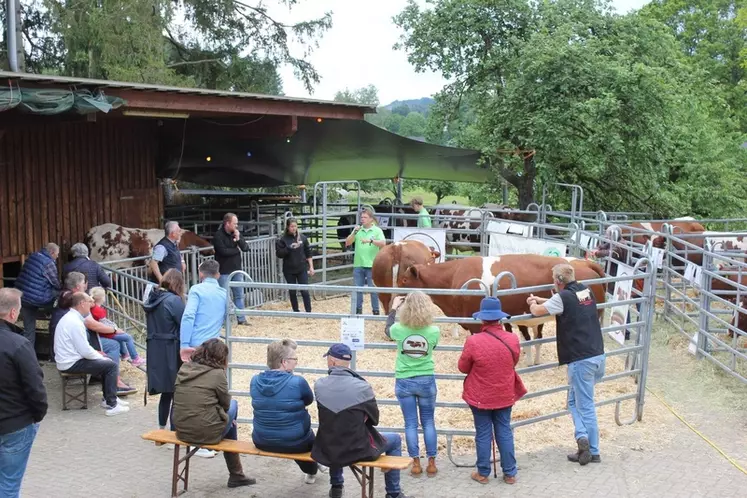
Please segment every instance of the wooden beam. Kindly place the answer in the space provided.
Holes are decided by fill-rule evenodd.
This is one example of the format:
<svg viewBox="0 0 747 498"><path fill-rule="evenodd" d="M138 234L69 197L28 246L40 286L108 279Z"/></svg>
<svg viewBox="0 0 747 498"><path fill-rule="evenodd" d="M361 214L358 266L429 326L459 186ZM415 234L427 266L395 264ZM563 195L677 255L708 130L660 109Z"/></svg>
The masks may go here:
<svg viewBox="0 0 747 498"><path fill-rule="evenodd" d="M300 101L293 102L274 100L270 97L266 98L256 98L204 95L109 88L107 94L114 97L119 97L127 101L125 108L145 111L150 110L154 111L198 113L205 115L275 115L309 117L316 118L362 120L364 116L363 109L339 105Z"/></svg>

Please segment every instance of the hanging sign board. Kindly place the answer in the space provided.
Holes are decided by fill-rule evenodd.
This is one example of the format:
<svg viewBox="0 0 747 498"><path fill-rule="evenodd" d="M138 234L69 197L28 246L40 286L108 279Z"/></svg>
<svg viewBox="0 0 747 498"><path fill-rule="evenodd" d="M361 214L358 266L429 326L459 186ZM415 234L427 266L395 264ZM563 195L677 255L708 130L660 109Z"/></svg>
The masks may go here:
<svg viewBox="0 0 747 498"><path fill-rule="evenodd" d="M631 299L633 280L616 281L613 294L611 301L615 302L624 301ZM610 326L615 325L623 325L627 322L629 311L629 305L625 304L611 307L610 322ZM624 345L625 337L625 329L615 330L607 333L619 344ZM617 276L632 276L635 270L629 266L618 262L618 267Z"/></svg>
<svg viewBox="0 0 747 498"><path fill-rule="evenodd" d="M351 350L356 351L364 350L365 346L364 323L364 319L357 317L345 317L341 319L341 337L340 342L349 346Z"/></svg>

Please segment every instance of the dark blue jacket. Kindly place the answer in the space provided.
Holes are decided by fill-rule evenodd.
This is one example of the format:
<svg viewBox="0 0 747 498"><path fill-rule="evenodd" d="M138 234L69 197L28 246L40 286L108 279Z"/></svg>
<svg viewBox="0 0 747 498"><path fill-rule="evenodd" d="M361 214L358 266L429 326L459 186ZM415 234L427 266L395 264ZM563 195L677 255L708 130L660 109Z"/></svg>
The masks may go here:
<svg viewBox="0 0 747 498"><path fill-rule="evenodd" d="M64 280L70 272L78 272L87 276L87 291L95 287L102 287L105 289L111 288L112 284L111 280L104 270L97 262L93 261L86 257L81 256L76 258L64 265L62 274Z"/></svg>
<svg viewBox="0 0 747 498"><path fill-rule="evenodd" d="M254 417L252 437L255 445L276 446L297 446L303 444L311 435L311 419L306 407L312 403L314 398L311 388L303 377L287 372L268 370L252 377L250 392Z"/></svg>
<svg viewBox="0 0 747 498"><path fill-rule="evenodd" d="M55 261L44 248L42 250L31 254L25 262L15 283L15 288L23 292L22 303L40 307L52 304L58 295L61 288Z"/></svg>

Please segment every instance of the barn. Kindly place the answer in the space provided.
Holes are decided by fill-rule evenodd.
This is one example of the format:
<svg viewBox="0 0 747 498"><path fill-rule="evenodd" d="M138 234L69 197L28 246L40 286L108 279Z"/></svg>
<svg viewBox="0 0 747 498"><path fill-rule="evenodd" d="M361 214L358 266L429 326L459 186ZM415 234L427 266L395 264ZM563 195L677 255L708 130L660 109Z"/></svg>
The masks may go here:
<svg viewBox="0 0 747 498"><path fill-rule="evenodd" d="M375 112L375 107L308 99L84 79L0 71L3 86L0 93L0 280L14 276L27 255L49 242L57 242L65 251L94 226L109 222L134 227L158 227L163 223L164 203L160 180L170 178L204 184L240 187L313 183L319 181L402 177L405 171L410 178L485 180L488 171L476 166L478 152L426 144L393 135L363 121L365 113Z"/></svg>

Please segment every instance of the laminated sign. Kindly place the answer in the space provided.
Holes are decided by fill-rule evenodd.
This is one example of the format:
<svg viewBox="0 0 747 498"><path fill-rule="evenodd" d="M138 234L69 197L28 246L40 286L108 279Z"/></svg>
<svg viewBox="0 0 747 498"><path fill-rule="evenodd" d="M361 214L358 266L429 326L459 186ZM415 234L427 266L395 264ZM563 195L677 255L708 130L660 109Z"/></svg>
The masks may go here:
<svg viewBox="0 0 747 498"><path fill-rule="evenodd" d="M341 319L341 338L340 342L349 346L351 350L356 351L363 350L365 346L364 329L364 319L357 317L345 317Z"/></svg>
<svg viewBox="0 0 747 498"><path fill-rule="evenodd" d="M512 233L512 227L522 226L503 222L491 221L488 225L488 232L490 237L489 246L489 256L493 257L508 254L536 254L548 256L563 257L567 254L567 245L558 241L551 241L529 238L528 235L531 234L531 227L527 226L523 226L523 235L516 235ZM520 231L516 227L513 231Z"/></svg>
<svg viewBox="0 0 747 498"><path fill-rule="evenodd" d="M415 240L420 242L432 250L437 251L442 255L435 261L441 263L445 261L446 249L446 230L438 228L413 228L395 227L393 231L393 242L397 242Z"/></svg>
<svg viewBox="0 0 747 498"><path fill-rule="evenodd" d="M683 277L688 281L696 287L702 287L702 279L703 281L702 269L701 267L692 263L688 261L686 265L685 271Z"/></svg>
<svg viewBox="0 0 747 498"><path fill-rule="evenodd" d="M611 300L614 302L625 301L631 299L633 279L621 281L615 282L614 292ZM625 304L611 307L610 326L623 325L627 322L629 311L629 305ZM618 262L618 267L617 276L631 276L635 273L633 268ZM615 341L624 346L625 334L625 329L607 332Z"/></svg>

